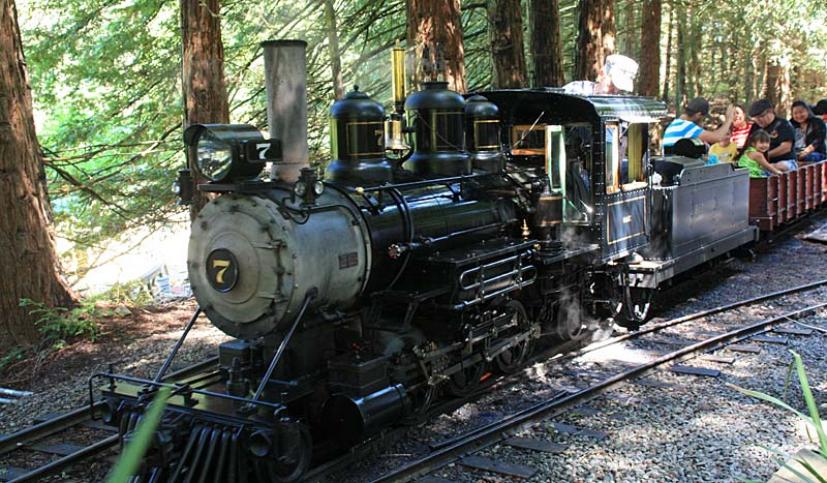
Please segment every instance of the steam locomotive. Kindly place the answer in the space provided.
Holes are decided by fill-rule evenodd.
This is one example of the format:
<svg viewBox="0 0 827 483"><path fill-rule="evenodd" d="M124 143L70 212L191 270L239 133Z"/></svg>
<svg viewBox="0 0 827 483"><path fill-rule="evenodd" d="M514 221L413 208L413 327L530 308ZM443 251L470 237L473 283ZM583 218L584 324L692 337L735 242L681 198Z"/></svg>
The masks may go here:
<svg viewBox="0 0 827 483"><path fill-rule="evenodd" d="M139 476L140 481L240 481L289 482L301 480L316 455L355 444L418 415L439 399L470 394L491 372L508 373L518 370L538 343L584 340L617 324L635 328L645 320L654 290L677 274L757 238L757 229L748 223L748 174L729 165L708 166L690 157L650 158L649 132L666 113L664 105L650 98L615 96L572 96L555 89L497 90L462 96L440 82L425 82L422 89L405 96L403 50L393 50L393 113L356 88L331 107L332 159L323 176L308 165L305 92L305 43L298 41L264 42L270 140L249 125L195 125L184 136L199 175L210 181L199 188L216 195L193 222L188 259L190 282L200 307L212 323L234 339L220 345L216 370L176 385ZM154 380L102 373L103 419L128 439L141 419L198 312ZM190 183L185 170L180 184L183 198ZM272 166L269 180L260 175L268 163Z"/></svg>

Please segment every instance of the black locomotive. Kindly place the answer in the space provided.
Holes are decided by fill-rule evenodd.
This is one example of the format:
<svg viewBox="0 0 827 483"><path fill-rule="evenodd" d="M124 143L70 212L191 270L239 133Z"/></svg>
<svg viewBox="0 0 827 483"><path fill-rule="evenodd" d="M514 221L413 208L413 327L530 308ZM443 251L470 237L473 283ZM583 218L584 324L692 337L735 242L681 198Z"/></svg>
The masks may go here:
<svg viewBox="0 0 827 483"><path fill-rule="evenodd" d="M246 125L195 125L184 133L200 174L211 180L200 189L218 194L193 222L188 264L193 293L210 321L235 339L220 346L217 370L176 385L140 476L145 481L226 481L299 481L317 454L352 445L421 413L437 399L468 394L491 372L508 373L519 369L537 342L576 341L610 329L614 323L635 327L645 320L652 293L664 280L756 238L758 231L747 223L748 174L729 165L709 166L691 158L649 159L649 131L666 112L662 103L648 98L611 96L579 97L551 89L489 91L464 97L433 81L405 98L400 50L394 52L395 111L388 116L381 105L356 89L331 107L333 157L323 177L307 164L303 42L265 42L271 140ZM127 438L146 409L182 339L154 381L103 373L104 418ZM267 162L273 163L269 181L259 177Z"/></svg>

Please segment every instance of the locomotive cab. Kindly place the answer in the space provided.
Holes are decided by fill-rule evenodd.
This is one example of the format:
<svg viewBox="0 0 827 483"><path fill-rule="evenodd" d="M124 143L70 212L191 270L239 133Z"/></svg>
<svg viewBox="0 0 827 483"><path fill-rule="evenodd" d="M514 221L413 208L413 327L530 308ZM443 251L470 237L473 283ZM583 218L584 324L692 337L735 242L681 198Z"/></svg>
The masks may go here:
<svg viewBox="0 0 827 483"><path fill-rule="evenodd" d="M568 95L557 89L483 92L482 94L500 107L508 138L504 140L509 148L513 164L521 168L533 167L548 177L549 191L562 199L558 235L566 248L590 251L592 261L606 263L624 258L641 249L648 243L650 206L649 127L658 122L666 113L664 105L654 99L618 96L582 96Z"/></svg>

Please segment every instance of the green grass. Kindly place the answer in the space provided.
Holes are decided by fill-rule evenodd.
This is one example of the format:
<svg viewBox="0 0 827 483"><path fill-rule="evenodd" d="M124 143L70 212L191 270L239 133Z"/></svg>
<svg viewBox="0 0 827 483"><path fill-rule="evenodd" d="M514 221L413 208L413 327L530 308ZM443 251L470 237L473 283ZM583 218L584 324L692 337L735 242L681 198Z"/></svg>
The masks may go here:
<svg viewBox="0 0 827 483"><path fill-rule="evenodd" d="M138 469L160 421L171 391L167 386L160 389L150 405L143 418L136 428L131 439L120 456L107 480L107 483L126 483Z"/></svg>

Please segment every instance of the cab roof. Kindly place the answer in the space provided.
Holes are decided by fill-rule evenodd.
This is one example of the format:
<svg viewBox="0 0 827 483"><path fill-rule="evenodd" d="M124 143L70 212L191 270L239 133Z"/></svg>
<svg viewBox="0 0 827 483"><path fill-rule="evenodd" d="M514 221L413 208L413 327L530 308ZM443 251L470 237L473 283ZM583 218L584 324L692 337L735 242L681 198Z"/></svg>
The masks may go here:
<svg viewBox="0 0 827 483"><path fill-rule="evenodd" d="M654 98L626 95L601 95L585 96L568 94L559 88L541 88L539 89L512 89L484 91L473 93L481 95L497 105L509 117L536 116L544 111L549 117L560 118L564 121L579 121L588 120L615 121L620 120L636 123L648 123L657 122L668 114L664 103Z"/></svg>

